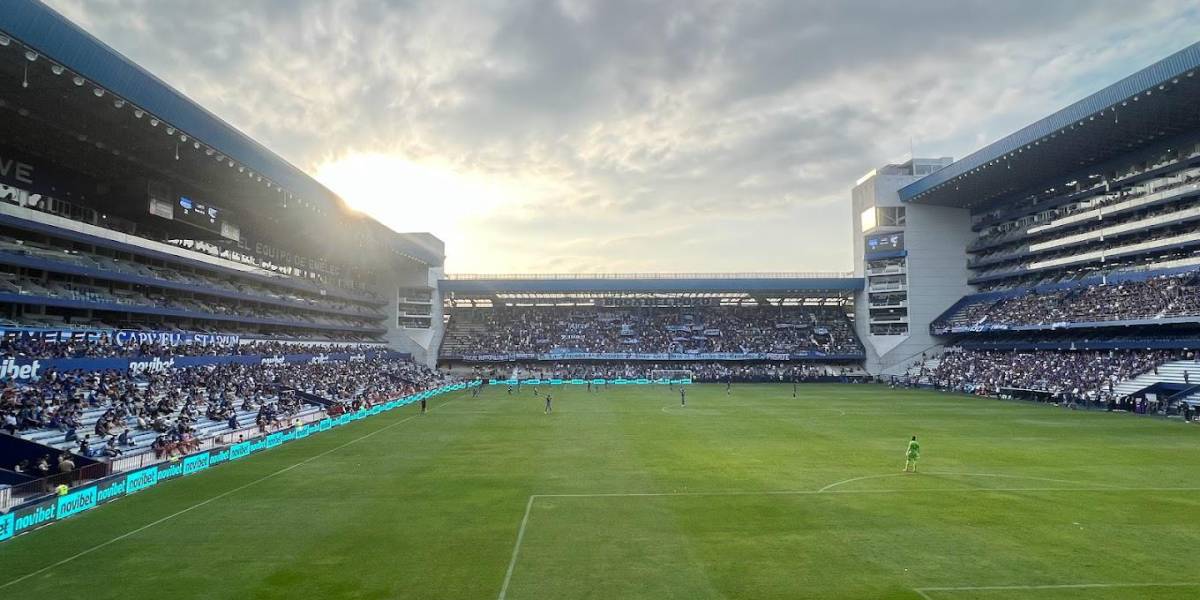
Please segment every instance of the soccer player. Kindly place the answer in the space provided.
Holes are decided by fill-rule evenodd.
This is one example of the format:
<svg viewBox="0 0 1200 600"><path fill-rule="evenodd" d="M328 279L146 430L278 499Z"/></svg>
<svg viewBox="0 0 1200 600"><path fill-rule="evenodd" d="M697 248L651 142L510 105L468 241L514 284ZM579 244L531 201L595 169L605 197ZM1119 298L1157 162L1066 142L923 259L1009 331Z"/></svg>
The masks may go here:
<svg viewBox="0 0 1200 600"><path fill-rule="evenodd" d="M793 388L792 392L793 398L797 398L797 384L795 380L793 382Z"/></svg>
<svg viewBox="0 0 1200 600"><path fill-rule="evenodd" d="M552 396L548 393L545 398L545 414L549 415L552 411Z"/></svg>
<svg viewBox="0 0 1200 600"><path fill-rule="evenodd" d="M681 385L680 392L681 403L681 407L686 407L686 392L685 387Z"/></svg>
<svg viewBox="0 0 1200 600"><path fill-rule="evenodd" d="M920 446L915 435L914 434L908 444L906 452L906 460L904 472L908 472L917 473L917 462L920 456Z"/></svg>
<svg viewBox="0 0 1200 600"><path fill-rule="evenodd" d="M423 414L427 412L427 399L423 397L422 397L420 401L420 405L421 413Z"/></svg>
<svg viewBox="0 0 1200 600"><path fill-rule="evenodd" d="M732 376L727 374L726 389L727 396L731 394Z"/></svg>

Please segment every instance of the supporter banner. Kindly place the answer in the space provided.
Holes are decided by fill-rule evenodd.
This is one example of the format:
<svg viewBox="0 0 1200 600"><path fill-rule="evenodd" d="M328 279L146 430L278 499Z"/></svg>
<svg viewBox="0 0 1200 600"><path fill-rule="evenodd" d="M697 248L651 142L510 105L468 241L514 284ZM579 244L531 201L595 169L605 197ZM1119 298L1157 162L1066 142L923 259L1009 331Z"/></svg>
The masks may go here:
<svg viewBox="0 0 1200 600"><path fill-rule="evenodd" d="M355 353L303 354L270 356L258 355L194 356L115 358L65 358L57 359L9 358L0 362L0 381L26 381L40 379L50 369L62 372L77 370L87 372L114 370L125 371L132 375L164 372L176 368L226 364L247 364L278 365L299 363L318 364L329 362L352 362L378 358L397 359L409 359L408 353L373 351Z"/></svg>
<svg viewBox="0 0 1200 600"><path fill-rule="evenodd" d="M238 345L242 339L236 334L212 334L184 332L126 330L34 329L17 328L13 329L0 329L0 335L7 340L31 340L55 343L72 342L94 342L105 339L120 345L135 345L146 343L169 345L199 344L203 345L216 344L230 346Z"/></svg>
<svg viewBox="0 0 1200 600"><path fill-rule="evenodd" d="M763 360L778 361L801 360L862 360L863 353L829 354L818 351L801 351L789 353L736 353L730 352L708 353L696 352L674 353L606 353L560 352L537 354L501 354L447 355L442 358L467 362L506 362L531 360L542 361L586 360L609 361L759 361Z"/></svg>
<svg viewBox="0 0 1200 600"><path fill-rule="evenodd" d="M226 447L216 448L130 472L115 474L64 494L30 502L0 516L0 541L70 517L110 501L143 491L171 479L195 474L226 462L237 460L297 439L338 427L359 419L410 404L419 400L480 385L479 380L454 384L404 397L366 409L254 438Z"/></svg>

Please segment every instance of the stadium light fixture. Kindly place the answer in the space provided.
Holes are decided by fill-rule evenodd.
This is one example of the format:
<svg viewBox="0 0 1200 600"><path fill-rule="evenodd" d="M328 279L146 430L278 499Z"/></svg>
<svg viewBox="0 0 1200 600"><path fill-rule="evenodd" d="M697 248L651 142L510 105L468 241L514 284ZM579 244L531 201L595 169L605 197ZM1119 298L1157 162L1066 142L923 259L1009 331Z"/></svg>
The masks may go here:
<svg viewBox="0 0 1200 600"><path fill-rule="evenodd" d="M85 81L81 76L75 75L72 80L75 86L80 87L84 85Z"/></svg>
<svg viewBox="0 0 1200 600"><path fill-rule="evenodd" d="M104 96L105 92L102 88L93 88L93 95L98 98L100 98Z"/></svg>
<svg viewBox="0 0 1200 600"><path fill-rule="evenodd" d="M5 46L5 47L9 45L12 39L8 37L3 35L0 35L0 46Z"/></svg>
<svg viewBox="0 0 1200 600"><path fill-rule="evenodd" d="M188 136L185 134L181 134L180 137L180 141L186 143L188 140Z"/></svg>
<svg viewBox="0 0 1200 600"><path fill-rule="evenodd" d="M51 64L51 70L54 75L58 76L62 75L65 69L62 65L55 64Z"/></svg>
<svg viewBox="0 0 1200 600"><path fill-rule="evenodd" d="M27 50L24 55L26 59L30 62L36 61L38 57L37 53L31 50Z"/></svg>
<svg viewBox="0 0 1200 600"><path fill-rule="evenodd" d="M123 108L126 104L126 100L118 98L113 100L113 104L114 108L118 109Z"/></svg>
<svg viewBox="0 0 1200 600"><path fill-rule="evenodd" d="M151 118L150 123L152 127L157 127L160 121L156 118Z"/></svg>
<svg viewBox="0 0 1200 600"><path fill-rule="evenodd" d="M204 151L206 156L211 156L214 154L214 150L212 148L208 148Z"/></svg>
<svg viewBox="0 0 1200 600"><path fill-rule="evenodd" d="M176 131L174 127L170 126L168 126L166 130L167 135L174 135Z"/></svg>

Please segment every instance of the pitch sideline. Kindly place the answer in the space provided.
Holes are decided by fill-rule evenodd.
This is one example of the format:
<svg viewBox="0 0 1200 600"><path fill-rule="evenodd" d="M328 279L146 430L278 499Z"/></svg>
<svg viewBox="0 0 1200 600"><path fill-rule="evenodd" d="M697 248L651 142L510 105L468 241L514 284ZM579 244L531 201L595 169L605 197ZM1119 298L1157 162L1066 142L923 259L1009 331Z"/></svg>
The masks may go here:
<svg viewBox="0 0 1200 600"><path fill-rule="evenodd" d="M89 548L52 564L0 585L1 590L68 563L157 525L262 482L273 478L370 437L419 417L421 412L375 430L330 449L307 458L290 466L280 469L262 477L199 502L181 510ZM439 407L455 400L455 397L438 404Z"/></svg>

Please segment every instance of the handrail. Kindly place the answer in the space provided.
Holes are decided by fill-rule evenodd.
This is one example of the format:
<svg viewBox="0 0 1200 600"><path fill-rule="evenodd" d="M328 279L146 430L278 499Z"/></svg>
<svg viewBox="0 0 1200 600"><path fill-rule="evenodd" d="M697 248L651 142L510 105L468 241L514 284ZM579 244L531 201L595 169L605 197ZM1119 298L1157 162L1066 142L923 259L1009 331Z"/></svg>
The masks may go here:
<svg viewBox="0 0 1200 600"><path fill-rule="evenodd" d="M828 278L853 278L855 274L851 271L843 272L775 272L675 273L547 273L515 274L511 273L493 274L465 273L443 275L446 280L575 280L601 279L606 280L633 279L641 280L666 279L805 279Z"/></svg>

